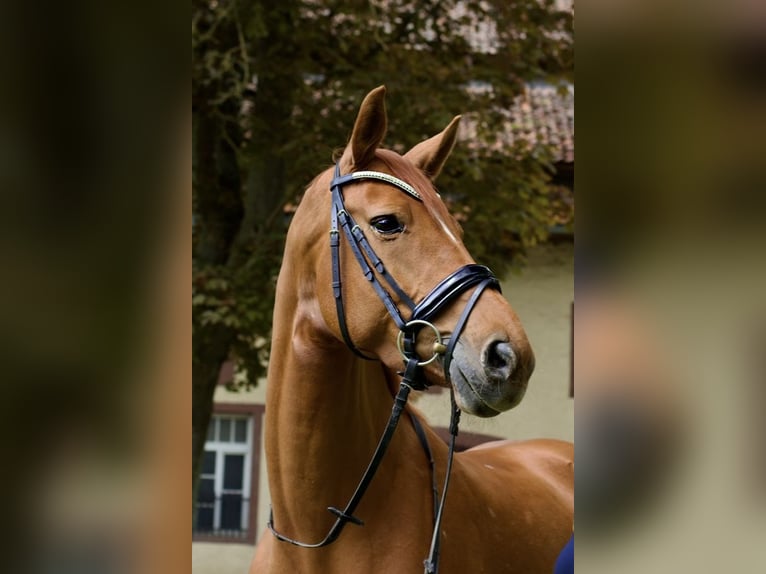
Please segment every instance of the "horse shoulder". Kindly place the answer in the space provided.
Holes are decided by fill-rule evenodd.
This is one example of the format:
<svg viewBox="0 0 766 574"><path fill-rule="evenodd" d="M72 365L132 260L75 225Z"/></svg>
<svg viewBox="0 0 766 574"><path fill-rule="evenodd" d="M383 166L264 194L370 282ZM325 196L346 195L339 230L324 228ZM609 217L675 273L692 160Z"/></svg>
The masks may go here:
<svg viewBox="0 0 766 574"><path fill-rule="evenodd" d="M512 440L499 440L482 443L463 452L467 454L481 453L481 456L497 456L522 460L535 459L541 458L567 465L572 465L574 456L574 446L571 442L555 439L547 439L541 438L520 441Z"/></svg>
<svg viewBox="0 0 766 574"><path fill-rule="evenodd" d="M485 468L508 474L516 484L526 478L530 485L553 489L563 497L573 502L574 480L574 445L570 442L554 439L533 439L522 441L502 440L485 443L464 451L462 455L465 459Z"/></svg>
<svg viewBox="0 0 766 574"><path fill-rule="evenodd" d="M524 441L494 441L457 453L453 470L455 492L451 491L448 506L455 518L444 527L448 534L457 529L475 547L484 549L481 560L474 554L459 552L449 545L443 545L446 560L453 568L448 572L469 572L543 574L552 572L556 558L571 535L574 515L573 444L562 441L543 439Z"/></svg>

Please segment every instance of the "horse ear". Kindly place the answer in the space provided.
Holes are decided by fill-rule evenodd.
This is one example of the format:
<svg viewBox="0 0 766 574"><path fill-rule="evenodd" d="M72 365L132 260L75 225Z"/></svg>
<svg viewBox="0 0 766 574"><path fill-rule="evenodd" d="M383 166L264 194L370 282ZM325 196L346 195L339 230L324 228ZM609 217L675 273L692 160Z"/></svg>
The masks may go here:
<svg viewBox="0 0 766 574"><path fill-rule="evenodd" d="M351 138L345 150L341 160L341 164L345 171L357 170L368 164L374 157L375 151L381 143L385 135L387 127L387 117L385 103L385 96L386 90L385 86L380 86L367 94L362 103L352 132Z"/></svg>
<svg viewBox="0 0 766 574"><path fill-rule="evenodd" d="M441 171L456 142L458 128L461 116L456 116L442 132L420 143L407 152L404 157L422 170L433 182Z"/></svg>

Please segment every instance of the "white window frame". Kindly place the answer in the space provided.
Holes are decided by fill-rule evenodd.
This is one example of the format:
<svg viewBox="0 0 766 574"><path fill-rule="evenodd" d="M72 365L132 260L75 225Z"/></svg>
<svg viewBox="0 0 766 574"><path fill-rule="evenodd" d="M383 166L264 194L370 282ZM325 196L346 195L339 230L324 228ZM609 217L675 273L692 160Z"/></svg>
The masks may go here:
<svg viewBox="0 0 766 574"><path fill-rule="evenodd" d="M239 454L244 455L243 467L242 502L242 511L240 527L240 532L247 532L249 527L250 509L252 494L252 454L253 416L246 414L223 414L213 413L210 422L214 429L213 440L206 440L204 451L215 451L215 466L213 475L205 474L200 478L214 478L214 497L213 532L221 532L221 517L222 495L227 494L238 494L240 491L224 490L223 485L224 457L228 454ZM220 421L224 419L232 421L239 420L246 420L246 442L231 442L218 440L220 429ZM233 424L230 431L234 433Z"/></svg>

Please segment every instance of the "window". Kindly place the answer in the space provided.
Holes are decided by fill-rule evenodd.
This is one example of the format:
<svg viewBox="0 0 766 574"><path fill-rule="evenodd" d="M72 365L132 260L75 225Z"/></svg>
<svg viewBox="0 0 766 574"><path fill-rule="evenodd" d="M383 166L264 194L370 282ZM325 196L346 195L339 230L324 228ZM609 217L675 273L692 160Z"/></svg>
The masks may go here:
<svg viewBox="0 0 766 574"><path fill-rule="evenodd" d="M252 478L253 434L253 417L240 415L213 415L208 430L197 495L195 533L220 538L245 539L249 537L251 508L250 499Z"/></svg>

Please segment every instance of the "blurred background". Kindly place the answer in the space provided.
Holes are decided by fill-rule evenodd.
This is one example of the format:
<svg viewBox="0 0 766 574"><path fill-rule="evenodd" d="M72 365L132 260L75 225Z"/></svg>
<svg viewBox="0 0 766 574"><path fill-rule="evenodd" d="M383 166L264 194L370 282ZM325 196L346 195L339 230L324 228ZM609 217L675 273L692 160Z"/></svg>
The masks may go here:
<svg viewBox="0 0 766 574"><path fill-rule="evenodd" d="M766 164L764 137L766 122L766 25L762 2L598 2L577 3L578 139L575 362L576 410L576 568L584 572L681 572L762 571L766 565L762 535L766 521L766 441L760 408L764 405L764 336Z"/></svg>
<svg viewBox="0 0 766 574"><path fill-rule="evenodd" d="M188 468L188 430L192 400L184 391L190 379L189 279L190 261L190 117L188 105L188 62L178 3L137 3L127 7L95 2L57 3L4 3L0 11L0 334L2 364L0 413L2 456L3 570L10 572L168 572L173 561L188 560L188 527L178 532L172 527L189 517L190 484L176 479L174 468Z"/></svg>

